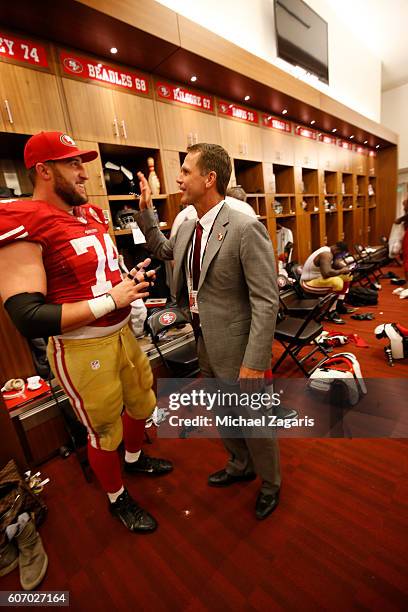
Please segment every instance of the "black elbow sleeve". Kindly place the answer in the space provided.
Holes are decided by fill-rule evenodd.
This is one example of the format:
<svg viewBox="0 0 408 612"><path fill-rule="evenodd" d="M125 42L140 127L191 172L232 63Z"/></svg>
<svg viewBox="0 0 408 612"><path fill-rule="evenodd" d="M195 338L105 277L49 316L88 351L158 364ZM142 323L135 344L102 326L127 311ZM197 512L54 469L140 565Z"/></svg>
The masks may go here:
<svg viewBox="0 0 408 612"><path fill-rule="evenodd" d="M62 304L46 304L44 295L38 292L34 293L29 293L25 292L12 296L5 301L4 306L14 324L23 336L29 338L46 337L61 334Z"/></svg>

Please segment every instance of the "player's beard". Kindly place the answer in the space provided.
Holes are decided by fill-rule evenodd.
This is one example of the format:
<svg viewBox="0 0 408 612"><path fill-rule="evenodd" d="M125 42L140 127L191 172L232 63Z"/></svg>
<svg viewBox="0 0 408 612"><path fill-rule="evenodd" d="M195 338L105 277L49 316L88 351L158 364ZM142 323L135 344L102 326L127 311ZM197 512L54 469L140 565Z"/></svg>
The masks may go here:
<svg viewBox="0 0 408 612"><path fill-rule="evenodd" d="M64 202L70 206L78 206L84 204L88 202L88 197L86 191L83 195L77 191L73 185L67 181L56 167L53 168L54 184L54 191Z"/></svg>

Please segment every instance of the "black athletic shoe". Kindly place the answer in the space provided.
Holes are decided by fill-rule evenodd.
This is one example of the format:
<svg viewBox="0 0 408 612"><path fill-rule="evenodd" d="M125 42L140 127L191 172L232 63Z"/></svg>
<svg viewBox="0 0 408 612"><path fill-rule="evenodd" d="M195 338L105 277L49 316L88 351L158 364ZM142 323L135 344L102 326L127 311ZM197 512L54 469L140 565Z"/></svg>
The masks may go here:
<svg viewBox="0 0 408 612"><path fill-rule="evenodd" d="M336 311L332 311L327 315L326 320L332 323L341 325L344 324L345 324L345 322L339 315Z"/></svg>
<svg viewBox="0 0 408 612"><path fill-rule="evenodd" d="M402 278L394 278L389 282L394 285L402 286L406 284L406 280Z"/></svg>
<svg viewBox="0 0 408 612"><path fill-rule="evenodd" d="M129 494L126 488L124 491L114 503L109 503L109 511L122 522L130 531L134 532L147 533L152 532L157 528L158 524L152 515L138 505Z"/></svg>
<svg viewBox="0 0 408 612"><path fill-rule="evenodd" d="M351 314L357 311L357 308L350 308L348 307L344 304L338 304L336 308L336 312L339 314Z"/></svg>
<svg viewBox="0 0 408 612"><path fill-rule="evenodd" d="M167 460L158 458L154 458L147 455L142 451L141 452L139 458L136 462L124 462L124 468L127 473L139 473L157 476L167 474L173 470L173 466L171 462Z"/></svg>

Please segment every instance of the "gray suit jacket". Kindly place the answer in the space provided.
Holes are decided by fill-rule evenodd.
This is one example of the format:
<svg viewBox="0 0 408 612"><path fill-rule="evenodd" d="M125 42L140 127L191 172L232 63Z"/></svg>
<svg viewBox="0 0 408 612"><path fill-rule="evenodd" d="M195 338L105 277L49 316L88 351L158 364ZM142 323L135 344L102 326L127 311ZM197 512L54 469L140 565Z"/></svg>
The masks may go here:
<svg viewBox="0 0 408 612"><path fill-rule="evenodd" d="M268 234L262 223L230 208L224 203L215 221L203 259L197 296L202 332L212 369L218 378L236 381L241 365L264 371L270 367L272 345L279 302L273 248ZM186 257L196 224L195 220L184 221L176 235L169 240L161 233L151 210L147 209L138 214L137 221L145 235L148 249L159 259L175 259L174 280L177 302L183 308L188 308L188 299L185 275Z"/></svg>

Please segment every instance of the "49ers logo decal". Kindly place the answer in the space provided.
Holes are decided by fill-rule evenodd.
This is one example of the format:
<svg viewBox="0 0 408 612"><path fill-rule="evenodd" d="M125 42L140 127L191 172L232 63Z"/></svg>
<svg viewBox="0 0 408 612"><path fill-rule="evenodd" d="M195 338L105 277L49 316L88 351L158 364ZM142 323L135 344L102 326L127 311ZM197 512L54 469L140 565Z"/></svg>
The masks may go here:
<svg viewBox="0 0 408 612"><path fill-rule="evenodd" d="M84 69L82 64L77 60L73 58L67 57L63 60L63 63L67 70L68 70L73 73L77 74L82 73Z"/></svg>
<svg viewBox="0 0 408 612"><path fill-rule="evenodd" d="M171 93L170 89L166 86L164 85L160 85L158 89L161 96L166 97L170 97Z"/></svg>
<svg viewBox="0 0 408 612"><path fill-rule="evenodd" d="M160 315L159 319L159 323L163 325L168 326L170 325L176 320L177 316L174 312L168 311L167 311Z"/></svg>
<svg viewBox="0 0 408 612"><path fill-rule="evenodd" d="M64 145L77 148L76 147L76 144L74 140L68 134L64 134L60 136L60 140Z"/></svg>

